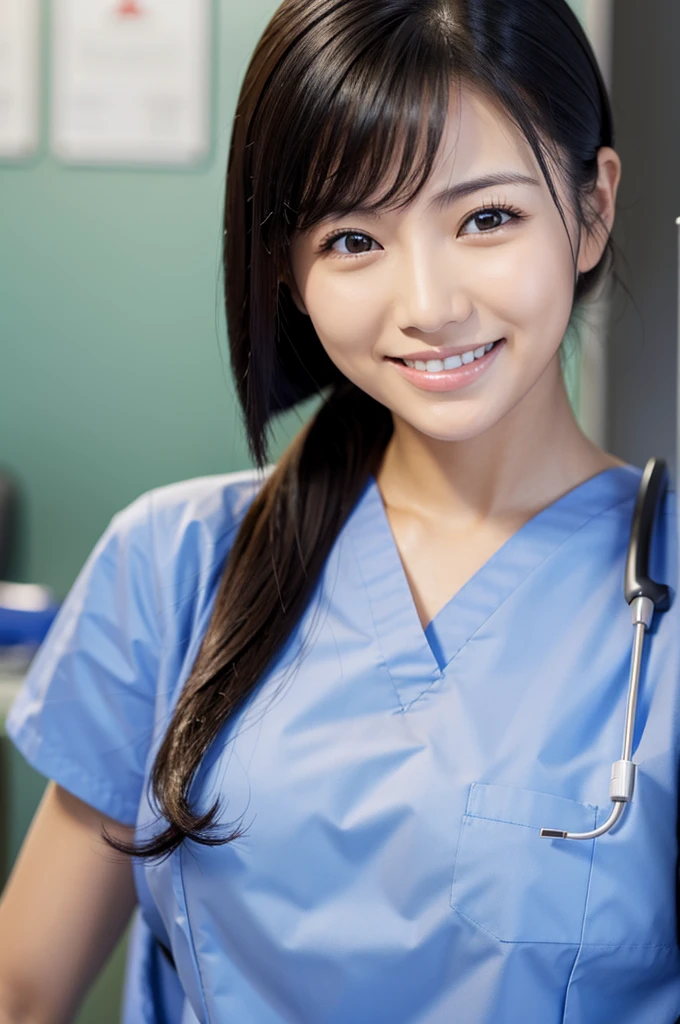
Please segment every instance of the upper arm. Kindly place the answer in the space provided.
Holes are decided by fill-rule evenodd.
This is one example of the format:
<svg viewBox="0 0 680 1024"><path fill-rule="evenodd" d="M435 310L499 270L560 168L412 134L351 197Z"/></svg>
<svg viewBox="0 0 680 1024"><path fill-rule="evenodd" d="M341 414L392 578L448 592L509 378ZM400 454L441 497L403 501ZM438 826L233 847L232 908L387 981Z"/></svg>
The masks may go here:
<svg viewBox="0 0 680 1024"><path fill-rule="evenodd" d="M131 859L108 846L101 837L102 825L113 837L130 840L135 830L110 819L54 783L49 784L34 818L0 902L0 996L8 1005L0 1005L0 1020L4 1013L46 1023L70 1021L83 997L123 933L136 901Z"/></svg>
<svg viewBox="0 0 680 1024"><path fill-rule="evenodd" d="M131 826L136 820L144 784L147 756L153 737L162 646L150 498L147 493L114 517L82 568L30 667L4 724L8 737L34 769L111 818Z"/></svg>

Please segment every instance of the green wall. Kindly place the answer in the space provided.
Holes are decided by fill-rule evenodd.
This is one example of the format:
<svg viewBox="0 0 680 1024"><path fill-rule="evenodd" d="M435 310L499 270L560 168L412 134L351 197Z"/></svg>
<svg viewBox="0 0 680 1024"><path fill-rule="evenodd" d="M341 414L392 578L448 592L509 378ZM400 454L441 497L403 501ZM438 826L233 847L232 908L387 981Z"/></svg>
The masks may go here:
<svg viewBox="0 0 680 1024"><path fill-rule="evenodd" d="M250 466L229 372L218 289L221 213L229 132L239 85L250 53L278 0L221 0L216 5L216 66L213 101L214 145L211 157L193 172L72 169L58 165L45 145L29 164L0 165L0 464L18 475L24 491L24 515L12 579L46 582L62 598L111 516L147 488L185 478ZM0 737L0 886L18 850L42 793L45 780L29 768L7 740ZM76 1024L116 1024L127 944L124 937L84 1003ZM293 413L279 426L275 454L301 422ZM48 63L44 65L44 111L48 101ZM43 0L46 38L49 30L47 0Z"/></svg>
<svg viewBox="0 0 680 1024"><path fill-rule="evenodd" d="M278 0L220 0L215 41L214 149L204 166L191 173L78 169L58 165L46 148L28 165L0 167L0 463L19 475L25 497L21 539L12 573L14 579L46 583L62 598L111 515L148 488L183 478L244 468L250 464L230 378L218 285L224 174L230 127L239 84L256 41ZM275 455L300 422L294 413L280 427ZM49 67L45 64L45 110ZM43 0L47 36L48 4Z"/></svg>
<svg viewBox="0 0 680 1024"><path fill-rule="evenodd" d="M231 121L241 78L257 39L277 4L277 0L220 0L216 4L214 111L215 144L205 165L190 173L75 169L59 166L46 147L28 164L0 167L0 464L18 475L25 495L22 532L12 578L47 583L62 598L112 514L150 487L194 476L236 470L250 465L226 358L225 335L218 288L224 173ZM11 864L42 792L44 780L29 769L6 740L0 740L0 858ZM126 944L122 942L85 1003L77 1024L115 1024ZM299 426L305 411L288 415L277 430L274 457ZM43 106L47 109L47 62ZM43 1L47 35L49 6Z"/></svg>
<svg viewBox="0 0 680 1024"><path fill-rule="evenodd" d="M221 1L214 49L219 58L214 90L214 152L196 172L73 169L59 165L45 148L29 165L0 167L0 462L20 476L26 500L24 527L13 578L51 584L62 597L112 514L152 486L193 476L230 471L250 465L231 383L217 286L227 145L238 87L254 44L277 4L275 0Z"/></svg>

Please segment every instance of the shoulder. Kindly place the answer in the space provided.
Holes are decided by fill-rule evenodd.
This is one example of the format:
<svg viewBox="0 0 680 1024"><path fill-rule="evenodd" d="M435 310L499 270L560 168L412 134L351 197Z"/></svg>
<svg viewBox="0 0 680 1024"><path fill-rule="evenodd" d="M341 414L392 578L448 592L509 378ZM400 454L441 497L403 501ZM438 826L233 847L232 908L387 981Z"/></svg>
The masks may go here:
<svg viewBox="0 0 680 1024"><path fill-rule="evenodd" d="M248 509L274 467L269 466L262 470L255 469L193 478L164 485L146 491L115 515L100 544L108 544L117 556L127 555L128 572L136 577L140 589L146 589L155 606L160 633L166 637L175 630L178 636L191 635L195 623L214 598L226 558Z"/></svg>
<svg viewBox="0 0 680 1024"><path fill-rule="evenodd" d="M251 469L229 473L194 478L161 486L148 491L137 500L147 506L155 531L189 529L192 523L199 523L208 530L212 529L222 532L240 523L252 501L262 487L274 467L270 466L263 470Z"/></svg>
<svg viewBox="0 0 680 1024"><path fill-rule="evenodd" d="M107 533L151 545L157 550L177 550L177 543L186 542L212 546L236 531L252 501L261 488L274 467L269 466L262 470L254 469L192 478L156 487L141 494L113 516Z"/></svg>
<svg viewBox="0 0 680 1024"><path fill-rule="evenodd" d="M99 592L111 599L115 591L128 590L135 605L143 603L148 610L144 620L155 621L161 635L168 615L204 596L209 597L217 584L224 561L248 508L274 467L251 470L193 478L157 487L144 492L113 515L82 568L71 592L70 604L77 600L92 607Z"/></svg>

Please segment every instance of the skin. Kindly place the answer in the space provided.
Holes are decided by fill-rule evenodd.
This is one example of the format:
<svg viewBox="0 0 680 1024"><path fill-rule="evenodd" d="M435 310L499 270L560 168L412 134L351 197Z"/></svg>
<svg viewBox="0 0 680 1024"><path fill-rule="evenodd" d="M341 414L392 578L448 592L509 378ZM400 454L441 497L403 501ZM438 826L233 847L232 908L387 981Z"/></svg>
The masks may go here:
<svg viewBox="0 0 680 1024"><path fill-rule="evenodd" d="M347 377L391 410L396 428L376 479L423 626L510 535L539 510L596 473L620 463L583 436L571 412L559 367L559 347L570 316L574 268L565 229L528 146L496 106L470 92L453 98L439 161L424 191L408 209L371 218L357 214L341 222L330 219L293 242L290 287L299 308L311 317L325 350ZM131 861L102 845L101 828L130 841L134 830L105 817L55 784L50 783L0 900L0 1024L60 1024L72 1020L83 997L122 934L136 901ZM434 394L417 390L384 359L433 346L472 347L501 337L508 339L492 367L477 382L457 392ZM500 169L531 173L541 186L512 185L478 193L438 212L428 205L436 192L472 176ZM591 200L609 230L612 223L621 163L613 149L599 151L599 180ZM335 228L365 232L372 240L358 257L320 255L318 242ZM471 209L509 201L527 216L482 236L479 224L468 224ZM607 233L579 239L578 270L587 271L600 260ZM578 233L574 219L569 225L576 243Z"/></svg>
<svg viewBox="0 0 680 1024"><path fill-rule="evenodd" d="M63 1024L73 1021L83 998L118 943L137 901L131 860L107 847L100 836L102 827L117 838L130 842L135 830L110 819L51 781L48 785L0 899L0 1024Z"/></svg>
<svg viewBox="0 0 680 1024"><path fill-rule="evenodd" d="M598 182L589 202L601 221L590 231L580 229L558 167L550 166L567 218L576 264L565 227L529 145L498 103L465 87L452 95L445 132L430 180L409 207L373 215L357 212L341 219L330 217L292 240L288 284L297 307L311 319L325 351L346 377L392 411L394 433L376 478L423 626L486 560L533 515L594 475L623 463L586 438L574 417L561 371L559 353L572 310L576 273L590 270L600 261L613 221L622 164L615 150L604 146L598 153ZM442 393L423 392L404 378L387 358L438 348L472 349L501 338L507 340L485 373L463 389ZM534 178L539 184L509 184L485 188L440 209L432 198L455 184L498 171L520 173ZM502 213L473 217L474 210L492 209L499 204L515 207L525 218L517 221ZM332 231L352 232L334 243L331 252L321 252L321 244Z"/></svg>

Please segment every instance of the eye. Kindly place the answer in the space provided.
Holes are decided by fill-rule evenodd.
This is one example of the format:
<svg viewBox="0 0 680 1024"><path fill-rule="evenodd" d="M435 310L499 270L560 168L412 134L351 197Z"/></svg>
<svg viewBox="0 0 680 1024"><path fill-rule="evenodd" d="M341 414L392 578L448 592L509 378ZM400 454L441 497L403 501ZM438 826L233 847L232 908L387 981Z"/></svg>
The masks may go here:
<svg viewBox="0 0 680 1024"><path fill-rule="evenodd" d="M330 252L335 255L346 257L360 256L365 253L378 250L370 248L372 244L378 246L374 239L362 232L354 231L336 232L320 243L320 252ZM345 242L345 249L335 247L337 242Z"/></svg>
<svg viewBox="0 0 680 1024"><path fill-rule="evenodd" d="M466 234L487 234L504 226L514 220L520 221L525 219L525 215L515 208L507 205L498 205L489 207L483 207L473 212L466 221L464 226L474 222L479 229L461 233ZM505 221L500 218L507 217Z"/></svg>

